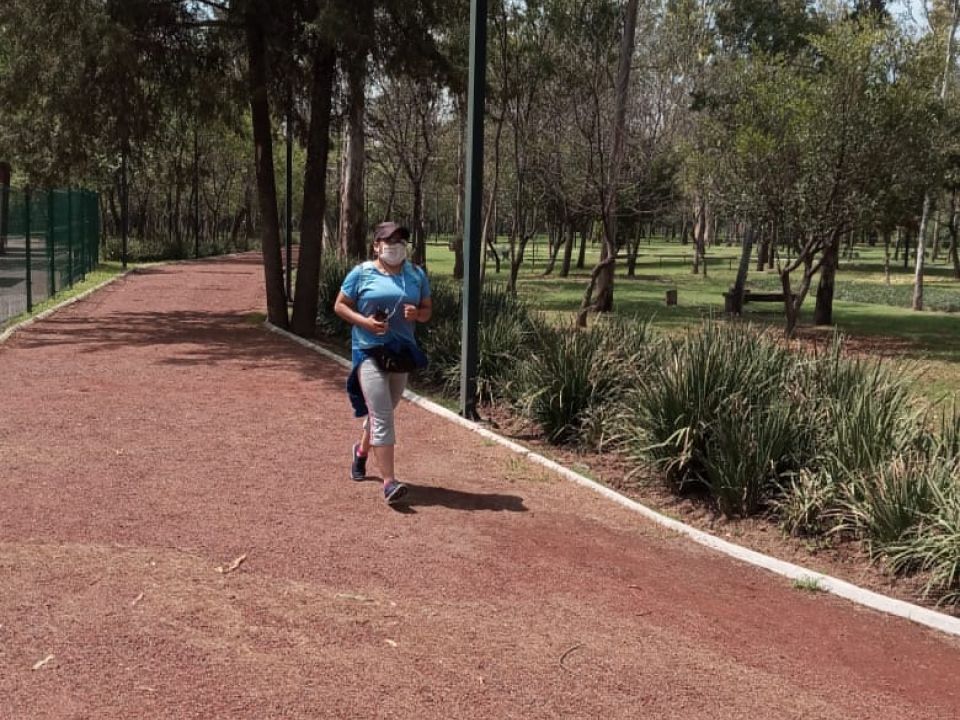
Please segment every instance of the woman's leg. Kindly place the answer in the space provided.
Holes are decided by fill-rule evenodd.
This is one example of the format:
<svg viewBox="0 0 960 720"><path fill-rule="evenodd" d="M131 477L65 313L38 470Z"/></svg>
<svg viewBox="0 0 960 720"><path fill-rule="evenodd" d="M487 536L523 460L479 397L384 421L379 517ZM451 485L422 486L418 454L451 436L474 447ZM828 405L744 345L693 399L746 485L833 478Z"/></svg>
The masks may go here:
<svg viewBox="0 0 960 720"><path fill-rule="evenodd" d="M394 465L394 448L395 440L394 417L394 408L399 399L396 392L398 382L392 374L381 371L373 360L367 359L361 365L359 371L361 388L368 408L368 417L361 440L360 452L363 452L364 440L371 449L385 484L395 480Z"/></svg>
<svg viewBox="0 0 960 720"><path fill-rule="evenodd" d="M387 376L393 411L394 442L392 446L382 448L379 452L389 456L385 461L388 462L392 474L395 470L395 451L396 443L395 430L396 416L395 411L403 395L407 382L408 374L404 373L386 373Z"/></svg>
<svg viewBox="0 0 960 720"><path fill-rule="evenodd" d="M370 447L370 441L369 418L365 418L362 425L362 430L359 442L358 443L358 455L365 457L369 453Z"/></svg>

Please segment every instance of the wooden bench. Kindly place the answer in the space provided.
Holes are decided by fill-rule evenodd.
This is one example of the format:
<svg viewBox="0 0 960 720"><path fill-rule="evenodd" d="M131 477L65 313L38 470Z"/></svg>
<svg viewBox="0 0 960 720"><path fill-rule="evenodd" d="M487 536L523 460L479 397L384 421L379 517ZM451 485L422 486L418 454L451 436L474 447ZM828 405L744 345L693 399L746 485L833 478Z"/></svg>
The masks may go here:
<svg viewBox="0 0 960 720"><path fill-rule="evenodd" d="M745 290L743 296L743 305L752 302L772 302L783 303L786 295L782 292L756 292L749 290ZM728 313L735 312L735 295L732 289L723 293L725 310ZM796 297L794 293L793 297L794 301Z"/></svg>

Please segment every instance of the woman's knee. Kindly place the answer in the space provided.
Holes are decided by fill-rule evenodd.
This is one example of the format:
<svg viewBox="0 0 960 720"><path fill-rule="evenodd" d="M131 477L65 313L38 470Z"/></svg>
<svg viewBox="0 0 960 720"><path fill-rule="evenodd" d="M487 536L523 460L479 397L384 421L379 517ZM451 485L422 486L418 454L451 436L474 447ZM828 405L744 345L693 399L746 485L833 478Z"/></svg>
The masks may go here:
<svg viewBox="0 0 960 720"><path fill-rule="evenodd" d="M394 445L396 438L394 423L394 415L391 408L391 411L378 414L375 415L371 413L370 431L371 445L378 447Z"/></svg>

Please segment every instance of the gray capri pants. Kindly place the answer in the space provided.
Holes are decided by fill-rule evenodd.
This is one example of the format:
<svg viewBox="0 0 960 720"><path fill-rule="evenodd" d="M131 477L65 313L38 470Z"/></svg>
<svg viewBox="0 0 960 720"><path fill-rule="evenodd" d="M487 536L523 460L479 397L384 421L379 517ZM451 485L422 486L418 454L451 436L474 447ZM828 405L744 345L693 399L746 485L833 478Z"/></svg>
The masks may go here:
<svg viewBox="0 0 960 720"><path fill-rule="evenodd" d="M364 428L370 428L371 443L374 447L395 445L396 439L395 433L394 412L404 392L408 375L404 373L388 373L381 370L373 359L367 358L361 364L359 370L360 385L368 410L368 417L364 423Z"/></svg>

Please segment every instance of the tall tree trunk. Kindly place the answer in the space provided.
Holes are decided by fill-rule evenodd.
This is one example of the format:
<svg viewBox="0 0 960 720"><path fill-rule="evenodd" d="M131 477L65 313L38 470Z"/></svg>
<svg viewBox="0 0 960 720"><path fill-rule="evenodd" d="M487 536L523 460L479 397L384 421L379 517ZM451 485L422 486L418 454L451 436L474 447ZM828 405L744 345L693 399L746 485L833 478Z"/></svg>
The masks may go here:
<svg viewBox="0 0 960 720"><path fill-rule="evenodd" d="M912 301L912 309L918 311L923 309L923 298L924 280L926 237L929 215L932 209L933 203L932 193L928 190L924 198L920 225L917 238L915 268L914 287Z"/></svg>
<svg viewBox="0 0 960 720"><path fill-rule="evenodd" d="M765 229L761 229L761 235L758 247L756 269L758 272L762 272L766 266L770 252L771 238L769 233Z"/></svg>
<svg viewBox="0 0 960 720"><path fill-rule="evenodd" d="M746 284L754 238L754 233L752 227L748 226L746 229L741 249L741 256L734 285L731 291L731 297L730 301L725 308L726 311L738 315L742 314Z"/></svg>
<svg viewBox="0 0 960 720"><path fill-rule="evenodd" d="M782 228L775 224L772 228L767 260L767 270L774 270L775 259L782 240L781 236Z"/></svg>
<svg viewBox="0 0 960 720"><path fill-rule="evenodd" d="M796 292L792 292L790 272L782 271L780 275L784 297L786 321L785 335L788 339L792 337L799 322L802 305L809 290L813 275L812 262L809 258L803 261L803 274L800 286Z"/></svg>
<svg viewBox="0 0 960 720"><path fill-rule="evenodd" d="M934 214L933 239L931 262L937 262L938 260L941 249L941 213L937 210Z"/></svg>
<svg viewBox="0 0 960 720"><path fill-rule="evenodd" d="M494 257L495 265L495 271L498 275L500 271L500 257L495 245L496 229L496 219L497 205L495 197L491 197L489 206L485 220L481 231L485 248L483 255L483 262L481 266L480 279L480 285L482 286L485 279L487 264L490 256Z"/></svg>
<svg viewBox="0 0 960 720"><path fill-rule="evenodd" d="M572 221L565 224L565 238L563 242L563 257L560 274L561 277L568 277L570 272L572 259L573 249L576 234L575 225ZM560 243L558 237L558 250Z"/></svg>
<svg viewBox="0 0 960 720"><path fill-rule="evenodd" d="M789 272L781 272L780 275L784 299L784 304L786 320L785 327L785 336L790 339L793 335L799 319L799 307L791 300L792 294L791 280Z"/></svg>
<svg viewBox="0 0 960 720"><path fill-rule="evenodd" d="M627 266L627 274L630 278L635 276L636 265L639 249L643 235L643 226L642 222L638 222L634 238L630 244L628 249Z"/></svg>
<svg viewBox="0 0 960 720"><path fill-rule="evenodd" d="M363 189L365 157L364 126L367 71L367 53L365 47L354 53L347 70L347 101L343 175L343 193L341 199L339 232L340 250L345 257L357 260L365 257L365 226Z"/></svg>
<svg viewBox="0 0 960 720"><path fill-rule="evenodd" d="M292 323L292 330L302 337L312 337L315 333L318 308L319 278L326 204L326 180L329 148L329 132L336 54L333 48L321 42L313 51L310 123L308 133L305 173L300 247Z"/></svg>
<svg viewBox="0 0 960 720"><path fill-rule="evenodd" d="M817 290L814 314L814 324L818 326L833 325L832 315L836 273L839 256L839 246L840 238L838 234L834 232L828 245L824 252L824 259L820 269L820 278Z"/></svg>
<svg viewBox="0 0 960 720"><path fill-rule="evenodd" d="M614 110L613 137L609 175L606 179L607 190L603 210L604 245L600 261L593 271L578 314L577 324L585 327L587 313L592 309L598 312L610 312L613 307L615 268L617 249L617 197L624 154L625 119L630 75L635 45L636 25L639 0L627 0L624 12L624 26L621 41L616 87L616 102ZM596 288L596 299L591 298Z"/></svg>
<svg viewBox="0 0 960 720"><path fill-rule="evenodd" d="M952 262L955 279L960 280L960 243L960 231L958 231L958 224L957 189L951 191L950 202L947 218L947 229L950 236L950 243L949 256Z"/></svg>
<svg viewBox="0 0 960 720"><path fill-rule="evenodd" d="M890 238L891 234L890 231L884 231L883 235L884 239L884 265L885 285L891 285L890 270Z"/></svg>
<svg viewBox="0 0 960 720"><path fill-rule="evenodd" d="M393 216L395 202L396 204L397 185L399 173L399 168L395 167L390 177L389 184L389 189L386 206L385 207L384 216L380 219L385 221Z"/></svg>
<svg viewBox="0 0 960 720"><path fill-rule="evenodd" d="M494 247L496 234L495 225L496 198L499 190L501 140L505 114L505 109L501 107L501 113L497 123L494 139L493 157L494 161L493 183L489 193L488 207L484 216L481 233L489 247ZM499 256L494 248L494 255L496 259L496 272L499 273ZM486 258L485 252L484 266L481 273L481 285L485 274ZM493 242L490 238L491 224L493 228Z"/></svg>
<svg viewBox="0 0 960 720"><path fill-rule="evenodd" d="M511 258L510 277L508 283L508 290L515 295L517 291L517 283L519 272L523 262L527 245L536 233L537 216L535 213L529 228L527 228L525 222L520 224L520 233L515 246L511 248Z"/></svg>
<svg viewBox="0 0 960 720"><path fill-rule="evenodd" d="M578 257L576 269L585 269L585 257L588 234L592 228L592 223L586 222L580 232L580 243L578 253Z"/></svg>
<svg viewBox="0 0 960 720"><path fill-rule="evenodd" d="M912 309L918 311L923 309L923 289L925 254L925 237L929 214L933 205L933 193L931 189L927 188L924 199L920 228L918 234ZM954 38L960 18L960 0L953 0L951 22L949 26L946 47L946 55L939 96L940 104L944 103L951 73L953 69L953 60Z"/></svg>
<svg viewBox="0 0 960 720"><path fill-rule="evenodd" d="M251 110L258 198L261 217L261 243L264 268L268 320L274 325L286 329L289 325L284 285L273 155L273 142L268 97L268 79L266 49L263 20L260 15L263 10L262 6L258 3L248 9L245 19L248 59Z"/></svg>
<svg viewBox="0 0 960 720"><path fill-rule="evenodd" d="M699 274L702 264L704 277L706 278L705 249L712 233L713 223L710 208L702 194L698 194L693 227L694 247L694 258L692 268L692 274Z"/></svg>
<svg viewBox="0 0 960 720"><path fill-rule="evenodd" d="M455 203L455 225L453 231L453 241L454 261L453 278L462 279L464 275L463 229L464 225L463 210L463 200L465 192L465 149L464 145L466 118L466 114L463 110L465 103L458 100L456 107L458 126L457 165L457 183Z"/></svg>
<svg viewBox="0 0 960 720"><path fill-rule="evenodd" d="M412 224L413 246L413 262L425 268L426 266L426 240L424 230L424 206L423 177L416 180L413 184L413 220Z"/></svg>

